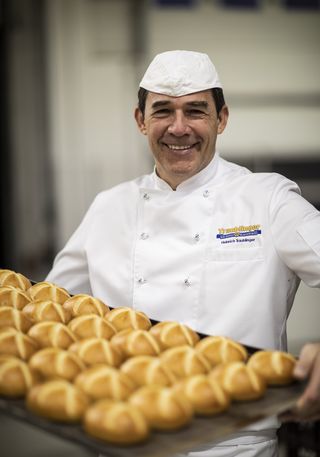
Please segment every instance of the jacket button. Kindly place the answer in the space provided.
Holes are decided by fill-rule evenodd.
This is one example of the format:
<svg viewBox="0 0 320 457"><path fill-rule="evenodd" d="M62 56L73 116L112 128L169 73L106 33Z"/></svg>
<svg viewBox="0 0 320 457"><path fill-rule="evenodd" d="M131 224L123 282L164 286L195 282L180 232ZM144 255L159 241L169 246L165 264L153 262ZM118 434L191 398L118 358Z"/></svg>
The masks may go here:
<svg viewBox="0 0 320 457"><path fill-rule="evenodd" d="M204 190L203 195L204 199L205 198L209 197L209 191L208 190Z"/></svg>
<svg viewBox="0 0 320 457"><path fill-rule="evenodd" d="M148 233L144 232L140 234L140 239L145 240L147 240L149 237Z"/></svg>
<svg viewBox="0 0 320 457"><path fill-rule="evenodd" d="M143 199L147 201L148 200L150 200L150 195L148 193L144 193L143 195Z"/></svg>
<svg viewBox="0 0 320 457"><path fill-rule="evenodd" d="M191 286L191 282L187 277L185 280L184 278L184 283L187 287Z"/></svg>
<svg viewBox="0 0 320 457"><path fill-rule="evenodd" d="M200 240L200 234L198 233L194 235L194 238L195 242L199 242Z"/></svg>
<svg viewBox="0 0 320 457"><path fill-rule="evenodd" d="M145 284L147 282L145 278L141 277L140 277L137 282L141 285Z"/></svg>

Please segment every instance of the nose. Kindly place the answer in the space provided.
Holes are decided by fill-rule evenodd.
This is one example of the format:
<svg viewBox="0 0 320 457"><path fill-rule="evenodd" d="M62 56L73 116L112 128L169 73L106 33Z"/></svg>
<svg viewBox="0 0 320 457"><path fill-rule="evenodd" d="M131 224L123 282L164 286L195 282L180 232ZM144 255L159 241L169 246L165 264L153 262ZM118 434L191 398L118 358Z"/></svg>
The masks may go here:
<svg viewBox="0 0 320 457"><path fill-rule="evenodd" d="M176 136L182 136L189 133L190 128L189 128L186 117L185 117L184 113L180 112L176 112L172 118L172 119L168 128L168 133L169 133Z"/></svg>

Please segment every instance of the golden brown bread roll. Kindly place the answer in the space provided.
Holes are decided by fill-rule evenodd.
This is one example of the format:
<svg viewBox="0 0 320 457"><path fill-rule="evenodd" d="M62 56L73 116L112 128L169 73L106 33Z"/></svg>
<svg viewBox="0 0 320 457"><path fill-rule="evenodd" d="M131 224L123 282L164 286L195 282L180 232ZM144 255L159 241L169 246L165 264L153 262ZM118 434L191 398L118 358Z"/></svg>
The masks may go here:
<svg viewBox="0 0 320 457"><path fill-rule="evenodd" d="M33 386L40 382L40 378L35 371L30 368L27 363L15 357L0 355L0 394L9 397L20 397L25 396L28 390Z"/></svg>
<svg viewBox="0 0 320 457"><path fill-rule="evenodd" d="M224 411L229 407L231 399L229 394L223 389L218 380L209 377L206 375L200 374L185 379L175 385L174 390L182 391L191 403L196 414L203 415L213 415Z"/></svg>
<svg viewBox="0 0 320 457"><path fill-rule="evenodd" d="M89 314L95 314L101 317L104 317L110 311L108 306L103 302L99 299L91 296L87 294L78 294L73 296L64 302L64 308L71 312L73 318L74 317Z"/></svg>
<svg viewBox="0 0 320 457"><path fill-rule="evenodd" d="M79 373L85 369L85 365L77 354L57 348L45 348L38 351L30 358L29 363L30 367L46 378L52 378L59 377L69 381L72 381Z"/></svg>
<svg viewBox="0 0 320 457"><path fill-rule="evenodd" d="M58 303L51 300L35 300L26 305L21 312L27 317L34 323L45 321L53 321L60 322L66 324L70 321L71 315L69 311L64 309L62 305Z"/></svg>
<svg viewBox="0 0 320 457"><path fill-rule="evenodd" d="M143 312L134 310L128 307L120 307L112 310L106 315L106 319L113 324L115 328L119 331L123 330L127 328L148 330L151 326L151 322L147 315Z"/></svg>
<svg viewBox="0 0 320 457"><path fill-rule="evenodd" d="M193 375L198 374L204 374L209 372L211 367L209 363L206 358L193 347L185 345L183 346L179 346L168 349L159 355L163 362L178 378L182 378Z"/></svg>
<svg viewBox="0 0 320 457"><path fill-rule="evenodd" d="M177 378L171 370L163 363L159 357L144 355L128 358L121 366L119 370L126 374L139 386L155 384L162 386L172 386L177 380Z"/></svg>
<svg viewBox="0 0 320 457"><path fill-rule="evenodd" d="M19 310L22 310L26 304L28 304L31 300L27 293L15 287L11 286L4 286L0 288L0 306L9 306Z"/></svg>
<svg viewBox="0 0 320 457"><path fill-rule="evenodd" d="M199 341L196 346L196 349L204 355L208 360L213 367L221 363L225 363L235 361L247 361L248 355L246 348L241 344L235 341L230 338L221 336L208 336Z"/></svg>
<svg viewBox="0 0 320 457"><path fill-rule="evenodd" d="M38 349L38 344L32 338L16 329L11 327L0 329L0 354L16 356L17 357L24 360L28 360Z"/></svg>
<svg viewBox="0 0 320 457"><path fill-rule="evenodd" d="M29 330L28 335L32 338L38 343L40 348L49 347L54 347L62 349L66 349L73 343L77 341L77 339L73 332L65 325L59 322L51 321L45 321L34 324Z"/></svg>
<svg viewBox="0 0 320 457"><path fill-rule="evenodd" d="M146 420L138 408L126 402L120 402L109 399L105 399L97 402L90 406L86 412L84 418L84 428L87 434L99 439L115 444L127 445L141 442L146 440L149 436L150 430Z"/></svg>
<svg viewBox="0 0 320 457"><path fill-rule="evenodd" d="M181 428L190 423L193 417L193 409L191 404L185 395L181 392L171 389L173 388L162 387L158 385L149 385L140 388L129 397L129 403L138 407L147 420L151 428L159 430L173 430Z"/></svg>
<svg viewBox="0 0 320 457"><path fill-rule="evenodd" d="M5 269L1 269L0 272L0 286L11 286L15 287L24 291L28 290L31 286L31 283L28 278L27 278L23 275L12 270Z"/></svg>
<svg viewBox="0 0 320 457"><path fill-rule="evenodd" d="M116 330L114 326L104 318L99 316L96 314L88 314L73 318L69 323L68 326L76 336L80 339L84 339L94 337L110 339L116 334Z"/></svg>
<svg viewBox="0 0 320 457"><path fill-rule="evenodd" d="M38 282L28 289L28 293L33 301L38 300L45 301L49 300L57 303L62 304L71 296L67 291L67 290L51 282L44 281L42 282Z"/></svg>
<svg viewBox="0 0 320 457"><path fill-rule="evenodd" d="M183 324L176 322L166 321L153 325L149 331L157 340L163 349L166 349L172 347L184 345L194 346L198 342L200 338L198 334L193 330L187 326Z"/></svg>
<svg viewBox="0 0 320 457"><path fill-rule="evenodd" d="M74 382L81 389L90 397L96 400L104 398L108 398L121 401L127 399L133 392L136 388L136 386L129 376L115 368L104 365L96 365L88 368L78 375Z"/></svg>
<svg viewBox="0 0 320 457"><path fill-rule="evenodd" d="M117 349L113 347L109 341L101 338L90 338L81 340L73 344L69 347L69 351L77 353L83 362L88 365L92 365L97 364L104 363L111 366L118 367L122 363L123 357L121 353Z"/></svg>
<svg viewBox="0 0 320 457"><path fill-rule="evenodd" d="M156 356L160 354L161 351L160 346L156 339L146 330L141 330L125 329L124 331L120 332L112 338L111 342L114 347L115 343L119 349L123 352L125 358L140 355L152 355ZM123 341L117 343L117 335L119 335L118 338L122 337Z"/></svg>
<svg viewBox="0 0 320 457"><path fill-rule="evenodd" d="M297 360L290 354L285 352L268 350L270 351L257 351L251 356L248 362L248 366L250 367L263 377L269 385L282 385L290 383L294 380L293 371Z"/></svg>
<svg viewBox="0 0 320 457"><path fill-rule="evenodd" d="M0 309L0 328L11 327L15 328L21 332L25 333L29 330L33 323L31 319L30 319L21 311L17 309L13 308L9 306L2 306Z"/></svg>
<svg viewBox="0 0 320 457"><path fill-rule="evenodd" d="M35 386L29 391L26 402L27 408L36 414L52 420L71 423L80 421L89 405L89 401L85 393L68 381L59 379L60 380L51 380Z"/></svg>
<svg viewBox="0 0 320 457"><path fill-rule="evenodd" d="M125 358L125 347L127 338L129 334L130 333L134 331L135 330L131 328L127 328L125 329L117 332L110 340L111 343L113 347L115 347L118 351L122 353L124 358Z"/></svg>
<svg viewBox="0 0 320 457"><path fill-rule="evenodd" d="M226 392L230 395L233 400L244 401L251 400L255 400L262 397L266 390L266 383L262 376L261 376L243 362L229 362L229 363L218 365L210 372L208 376L210 379L214 379L218 381Z"/></svg>

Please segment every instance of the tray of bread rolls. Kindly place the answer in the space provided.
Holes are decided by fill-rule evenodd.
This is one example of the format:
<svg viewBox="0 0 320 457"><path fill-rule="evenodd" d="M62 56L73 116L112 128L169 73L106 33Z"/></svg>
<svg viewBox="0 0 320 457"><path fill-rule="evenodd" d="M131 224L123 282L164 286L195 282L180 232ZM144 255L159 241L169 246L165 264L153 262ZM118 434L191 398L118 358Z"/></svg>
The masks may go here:
<svg viewBox="0 0 320 457"><path fill-rule="evenodd" d="M111 308L98 298L86 294L70 295L68 291L56 284L45 282L33 283L22 274L9 270L0 270L0 409L3 413L107 456L167 456L196 449L223 439L247 426L292 407L303 390L303 385L293 380L292 374L296 359L290 354L285 352L248 347L225 336L200 334L183 324L176 322L155 322L142 312L125 307Z"/></svg>

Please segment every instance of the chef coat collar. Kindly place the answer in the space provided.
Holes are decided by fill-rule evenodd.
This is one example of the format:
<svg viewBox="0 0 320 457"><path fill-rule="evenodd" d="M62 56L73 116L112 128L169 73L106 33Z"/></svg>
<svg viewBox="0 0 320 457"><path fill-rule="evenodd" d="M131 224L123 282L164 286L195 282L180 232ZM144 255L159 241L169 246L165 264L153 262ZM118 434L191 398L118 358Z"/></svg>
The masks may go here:
<svg viewBox="0 0 320 457"><path fill-rule="evenodd" d="M176 192L187 192L192 191L200 187L204 186L208 183L212 181L216 174L218 165L218 159L220 153L216 152L213 158L207 166L195 175L184 181L176 187ZM154 166L154 171L152 175L155 186L156 189L163 190L169 190L174 192L170 185L157 175L156 168Z"/></svg>

